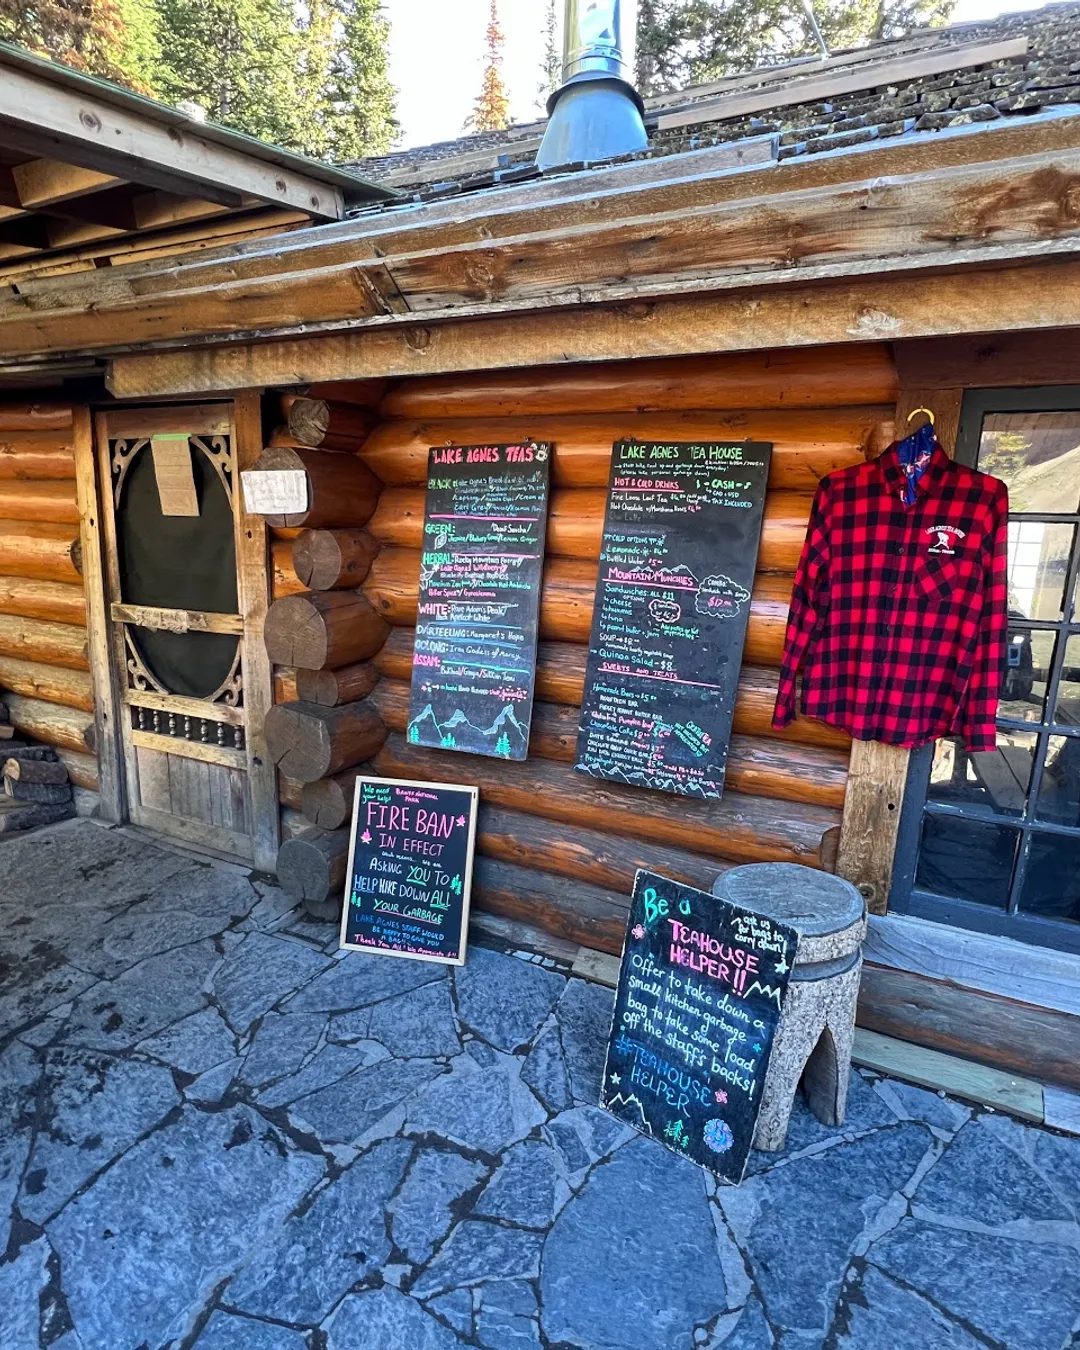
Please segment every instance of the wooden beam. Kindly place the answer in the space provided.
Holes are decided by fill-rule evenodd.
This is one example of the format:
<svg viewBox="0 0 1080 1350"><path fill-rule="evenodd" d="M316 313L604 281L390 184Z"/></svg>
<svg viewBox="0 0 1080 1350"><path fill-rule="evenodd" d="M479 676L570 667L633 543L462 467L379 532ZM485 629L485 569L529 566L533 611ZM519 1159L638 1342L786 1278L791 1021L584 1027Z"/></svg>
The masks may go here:
<svg viewBox="0 0 1080 1350"><path fill-rule="evenodd" d="M1080 182L1080 118L1060 117L1016 133L1016 128L840 156L665 183L589 196L583 183L577 196L518 206L512 194L487 207L482 219L468 210L451 220L424 208L322 231L303 231L270 247L132 274L106 270L87 280L29 286L0 299L0 351L78 350L143 343L229 334L269 338L297 330L405 325L464 316L619 301L636 302L710 290L788 287L792 284L921 269L1013 264L1017 259L1080 252L1080 221L1060 204ZM394 313L380 300L389 279L410 313Z"/></svg>
<svg viewBox="0 0 1080 1350"><path fill-rule="evenodd" d="M1075 383L1080 365L1080 330L1055 332L1051 341L1040 331L935 338L894 344L894 353L901 384L925 389L1019 387Z"/></svg>
<svg viewBox="0 0 1080 1350"><path fill-rule="evenodd" d="M852 1059L857 1064L935 1091L941 1091L1042 1124L1044 1119L1042 1085L1030 1079L1019 1077L982 1065L860 1027L856 1030Z"/></svg>
<svg viewBox="0 0 1080 1350"><path fill-rule="evenodd" d="M238 599L245 635L242 641L242 673L247 714L246 762L251 804L253 861L257 869L273 873L281 841L276 770L267 747L264 712L273 704L273 673L261 636L269 604L271 580L267 525L262 518L244 512L241 493L237 492L235 523ZM253 466L263 450L261 393L253 390L239 395L233 409L234 484L239 485L239 474Z"/></svg>
<svg viewBox="0 0 1080 1350"><path fill-rule="evenodd" d="M168 190L190 191L193 184L202 185L203 195L224 196L237 204L243 194L304 210L317 219L341 219L344 214L342 189L206 138L197 123L178 119L174 126L49 81L27 71L8 66L4 71L0 116L7 144L31 144L51 139L66 148L59 157L95 170Z"/></svg>
<svg viewBox="0 0 1080 1350"><path fill-rule="evenodd" d="M1030 266L926 276L889 275L849 282L794 286L755 294L737 292L479 319L252 343L240 343L117 357L110 364L108 385L117 399L218 392L250 387L591 362L627 358L754 350L988 331L993 325L1010 330L1080 327L1080 262L1050 262Z"/></svg>
<svg viewBox="0 0 1080 1350"><path fill-rule="evenodd" d="M116 175L85 168L58 160L48 158L33 160L14 167L11 171L21 207L27 210L38 210L121 185L126 181Z"/></svg>
<svg viewBox="0 0 1080 1350"><path fill-rule="evenodd" d="M125 797L120 730L117 713L116 684L111 667L109 649L110 637L106 606L105 579L97 483L96 460L91 413L82 406L74 411L74 448L77 496L81 523L81 562L86 604L87 644L94 695L95 743L102 819L118 822L125 818ZM103 457L103 474L108 474L107 453Z"/></svg>
<svg viewBox="0 0 1080 1350"><path fill-rule="evenodd" d="M852 93L1024 56L1028 49L1028 37L944 47L931 53L900 56L890 61L870 62L855 70L803 76L787 74L782 82L768 83L751 93L727 95L663 114L655 119L656 129L663 131L710 122L748 117L760 112L833 98Z"/></svg>
<svg viewBox="0 0 1080 1350"><path fill-rule="evenodd" d="M852 744L836 872L857 886L872 914L885 914L888 904L911 751L881 742L856 740ZM902 389L897 405L896 425L898 438L907 433L909 415L916 409L927 407L934 413L938 440L950 455L954 454L963 392L958 389L940 390Z"/></svg>

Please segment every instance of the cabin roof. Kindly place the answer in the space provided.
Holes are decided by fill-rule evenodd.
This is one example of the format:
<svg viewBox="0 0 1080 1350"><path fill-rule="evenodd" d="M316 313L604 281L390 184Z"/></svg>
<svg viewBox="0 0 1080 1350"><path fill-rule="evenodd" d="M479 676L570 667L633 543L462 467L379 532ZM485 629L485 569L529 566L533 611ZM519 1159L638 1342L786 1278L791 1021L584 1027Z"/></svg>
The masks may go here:
<svg viewBox="0 0 1080 1350"><path fill-rule="evenodd" d="M810 56L645 99L649 148L636 158L653 158L770 135L775 137L777 158L790 159L901 136L928 135L949 128L1026 117L1057 105L1080 103L1080 3L1065 3L976 23L919 29L900 37L837 52L825 60ZM496 187L538 175L534 162L546 122L541 119L500 132L476 134L356 162L351 166L373 180L422 199Z"/></svg>
<svg viewBox="0 0 1080 1350"><path fill-rule="evenodd" d="M8 44L0 43L0 273L19 268L94 266L97 259L149 254L191 228L220 237L247 232L260 223L280 230L312 222L341 220L349 210L394 198L393 190L371 184L354 170L322 163L230 130Z"/></svg>

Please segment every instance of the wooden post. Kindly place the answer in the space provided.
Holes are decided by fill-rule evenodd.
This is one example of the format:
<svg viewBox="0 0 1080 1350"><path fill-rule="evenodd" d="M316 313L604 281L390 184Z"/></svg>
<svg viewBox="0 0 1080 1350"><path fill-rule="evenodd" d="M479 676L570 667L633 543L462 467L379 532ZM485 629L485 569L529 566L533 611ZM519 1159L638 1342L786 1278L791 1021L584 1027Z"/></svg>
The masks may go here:
<svg viewBox="0 0 1080 1350"><path fill-rule="evenodd" d="M911 751L882 743L856 740L852 746L836 870L839 875L857 886L871 913L884 914L887 909ZM934 390L904 389L897 402L896 435L901 438L908 433L908 415L921 406L933 410L938 439L950 457L955 451L963 392L958 388ZM925 419L911 419L912 430Z"/></svg>
<svg viewBox="0 0 1080 1350"><path fill-rule="evenodd" d="M264 518L244 512L241 494L235 510L235 534L239 609L244 621L242 670L248 719L246 750L251 797L253 862L258 870L274 872L281 841L276 768L267 748L264 711L273 703L273 672L260 637L269 605L269 539ZM237 395L234 405L234 450L239 494L239 471L253 467L262 452L261 391L248 391Z"/></svg>
<svg viewBox="0 0 1080 1350"><path fill-rule="evenodd" d="M87 644L93 691L100 802L99 811L104 819L119 822L127 817L116 687L109 657L110 632L107 614L93 429L89 409L77 407L74 411L74 450L87 630ZM107 476L108 456L106 452L104 472Z"/></svg>

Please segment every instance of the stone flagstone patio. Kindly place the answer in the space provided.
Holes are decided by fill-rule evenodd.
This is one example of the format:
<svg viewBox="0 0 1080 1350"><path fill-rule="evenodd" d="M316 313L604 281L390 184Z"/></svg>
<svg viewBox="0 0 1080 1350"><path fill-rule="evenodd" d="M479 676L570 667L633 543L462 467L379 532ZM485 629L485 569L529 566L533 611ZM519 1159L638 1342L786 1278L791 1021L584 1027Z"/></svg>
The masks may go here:
<svg viewBox="0 0 1080 1350"><path fill-rule="evenodd" d="M607 990L511 955L473 946L464 970L353 954L335 958L336 933L298 917L276 888L229 866L212 866L91 822L75 821L0 847L0 1346L4 1350L530 1350L901 1350L1057 1350L1080 1346L1080 1143L898 1083L854 1074L846 1128L829 1131L800 1110L783 1155L754 1155L743 1186L717 1189L703 1171L595 1109L612 996Z"/></svg>

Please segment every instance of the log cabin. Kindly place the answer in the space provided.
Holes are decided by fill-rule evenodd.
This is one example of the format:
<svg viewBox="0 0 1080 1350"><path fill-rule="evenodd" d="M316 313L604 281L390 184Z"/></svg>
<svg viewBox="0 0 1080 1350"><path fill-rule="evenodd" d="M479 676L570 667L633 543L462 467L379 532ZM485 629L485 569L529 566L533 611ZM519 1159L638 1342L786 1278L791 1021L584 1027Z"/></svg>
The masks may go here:
<svg viewBox="0 0 1080 1350"><path fill-rule="evenodd" d="M859 886L871 915L858 1017L863 1028L1068 1089L1080 1089L1080 775L1071 770L1080 722L1080 100L1080 5L1068 4L979 24L929 30L641 100L623 81L632 139L581 153L570 129L538 123L346 166L315 165L7 48L0 64L0 690L18 730L55 746L90 810L278 875L314 913L332 917L340 905L353 786L359 774L476 784L481 798L473 902L487 930L587 968L620 950L634 871L644 866L706 889L730 865L783 859L839 873ZM782 733L771 722L792 580L817 484L824 473L873 458L928 411L946 451L1005 480L1010 490L1010 663L1001 690L998 752L969 758L952 739L908 752L800 716ZM774 447L722 798L703 801L585 776L574 769L612 446L620 440L765 441ZM553 447L530 754L517 763L420 747L407 737L429 448L531 441ZM252 468L281 495L249 511L239 482Z"/></svg>

